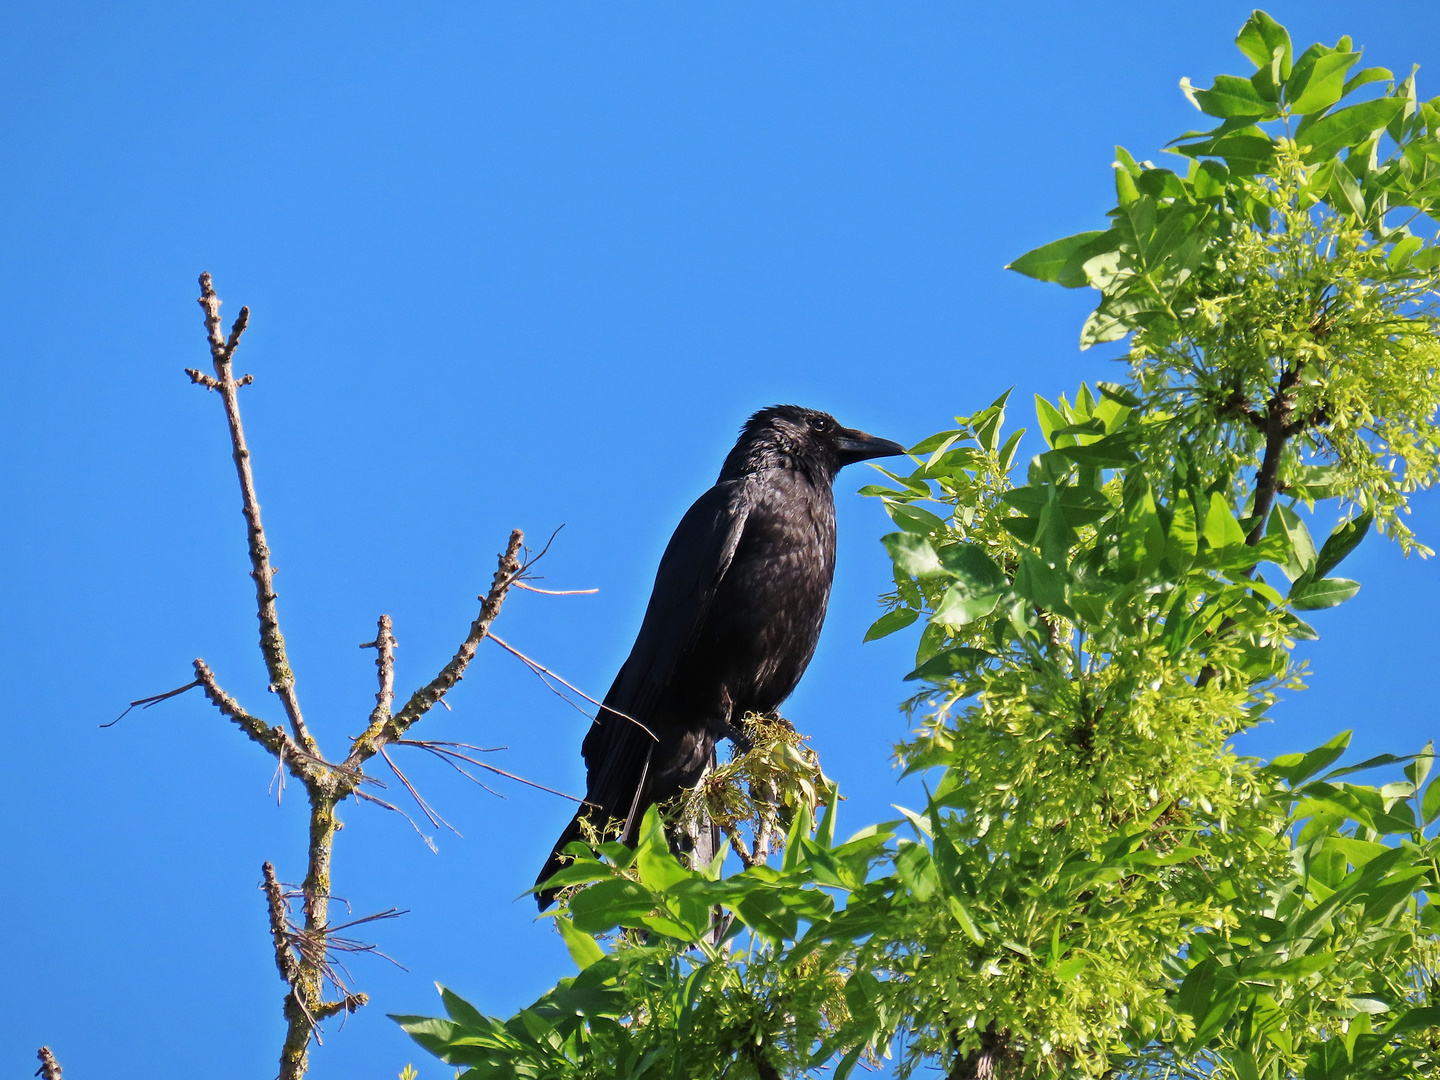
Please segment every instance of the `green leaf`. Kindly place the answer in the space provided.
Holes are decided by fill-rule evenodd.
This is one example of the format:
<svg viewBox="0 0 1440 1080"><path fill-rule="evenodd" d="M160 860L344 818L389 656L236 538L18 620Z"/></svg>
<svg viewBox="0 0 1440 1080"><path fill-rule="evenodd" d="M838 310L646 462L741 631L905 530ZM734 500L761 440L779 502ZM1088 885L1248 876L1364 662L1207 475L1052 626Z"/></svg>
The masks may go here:
<svg viewBox="0 0 1440 1080"><path fill-rule="evenodd" d="M1048 401L1037 394L1035 397L1038 423L1043 437L1050 446L1055 445L1052 433L1057 429L1064 428L1068 422L1064 416Z"/></svg>
<svg viewBox="0 0 1440 1080"><path fill-rule="evenodd" d="M1372 67L1363 69L1355 74L1344 84L1342 96L1347 95L1359 87L1373 82L1393 80L1394 76L1390 69L1382 67Z"/></svg>
<svg viewBox="0 0 1440 1080"><path fill-rule="evenodd" d="M1066 574L1045 562L1029 551L1022 553L1020 566L1015 578L1014 587L1017 593L1046 610L1067 617L1074 615L1065 600Z"/></svg>
<svg viewBox="0 0 1440 1080"><path fill-rule="evenodd" d="M924 845L914 841L898 840L894 862L897 874L914 898L922 902L929 900L940 886L940 880L929 851Z"/></svg>
<svg viewBox="0 0 1440 1080"><path fill-rule="evenodd" d="M1312 539L1302 519L1289 507L1279 505L1272 511L1265 535L1280 540L1289 554L1289 560L1280 564L1288 579L1293 582L1316 565L1317 557Z"/></svg>
<svg viewBox="0 0 1440 1080"><path fill-rule="evenodd" d="M656 900L652 893L637 882L624 878L613 878L593 885L578 892L570 902L569 908L575 929L592 934L604 932L621 925L635 925L638 919L655 908Z"/></svg>
<svg viewBox="0 0 1440 1080"><path fill-rule="evenodd" d="M1233 545L1243 545L1246 539L1245 535L1224 497L1218 491L1211 495L1203 529L1203 534L1207 542L1212 548L1221 549Z"/></svg>
<svg viewBox="0 0 1440 1080"><path fill-rule="evenodd" d="M919 611L908 607L901 607L884 614L872 624L865 634L863 641L868 642L885 637L902 629L914 623L920 615Z"/></svg>
<svg viewBox="0 0 1440 1080"><path fill-rule="evenodd" d="M1103 396L1112 400L1128 408L1137 408L1143 403L1137 396L1121 384L1105 381L1101 381L1096 384Z"/></svg>
<svg viewBox="0 0 1440 1080"><path fill-rule="evenodd" d="M1216 76L1214 85L1208 90L1193 90L1190 96L1205 113L1223 119L1235 117L1260 118L1268 119L1278 115L1278 111L1273 103L1262 98L1250 80L1228 75Z"/></svg>
<svg viewBox="0 0 1440 1080"><path fill-rule="evenodd" d="M932 545L924 537L911 532L900 532L886 535L880 540L890 554L896 568L901 573L912 577L925 578L937 576L946 573Z"/></svg>
<svg viewBox="0 0 1440 1080"><path fill-rule="evenodd" d="M1104 231L1088 231L1050 242L1015 259L1006 268L1042 281L1060 283L1068 287L1078 287L1087 283L1083 279L1077 282L1061 282L1061 274L1074 255L1103 235Z"/></svg>
<svg viewBox="0 0 1440 1080"><path fill-rule="evenodd" d="M963 931L975 944L980 945L984 943L984 938L963 901L952 892L946 894L947 903L952 915L960 925Z"/></svg>
<svg viewBox="0 0 1440 1080"><path fill-rule="evenodd" d="M798 929L798 919L796 913L788 908L779 894L772 889L761 889L750 894L737 905L736 914L754 931L776 943L795 937Z"/></svg>
<svg viewBox="0 0 1440 1080"><path fill-rule="evenodd" d="M1440 776L1438 776L1426 787L1421 803L1421 816L1423 824L1428 825L1440 818Z"/></svg>
<svg viewBox="0 0 1440 1080"><path fill-rule="evenodd" d="M609 879L614 876L613 868L592 858L583 858L564 866L548 879L539 885L535 886L535 890L544 889L555 889Z"/></svg>
<svg viewBox="0 0 1440 1080"><path fill-rule="evenodd" d="M935 514L921 507L908 503L886 500L885 505L886 511L899 527L907 532L923 536L935 533L945 533L946 523Z"/></svg>
<svg viewBox="0 0 1440 1080"><path fill-rule="evenodd" d="M1440 1006L1431 1005L1411 1009L1399 1015L1385 1030L1386 1035L1392 1037L1416 1031L1440 1027Z"/></svg>
<svg viewBox="0 0 1440 1080"><path fill-rule="evenodd" d="M573 962L582 971L605 956L605 951L593 937L576 929L568 918L560 917L556 921L562 937Z"/></svg>
<svg viewBox="0 0 1440 1080"><path fill-rule="evenodd" d="M1133 448L1133 440L1125 433L1118 433L1085 446L1068 446L1058 449L1061 454L1081 465L1094 468L1124 468L1139 462L1139 456Z"/></svg>
<svg viewBox="0 0 1440 1080"><path fill-rule="evenodd" d="M948 588L931 619L931 623L954 629L962 627L993 612L1000 598L1000 592L975 593L963 583L957 583Z"/></svg>
<svg viewBox="0 0 1440 1080"><path fill-rule="evenodd" d="M1334 52L1297 65L1286 86L1287 102L1292 113L1305 114L1329 107L1339 101L1345 91L1345 74L1359 59L1359 53Z"/></svg>
<svg viewBox="0 0 1440 1080"><path fill-rule="evenodd" d="M940 549L938 553L942 566L976 593L1003 589L1009 582L1002 570L978 545L962 543L949 545Z"/></svg>
<svg viewBox="0 0 1440 1080"><path fill-rule="evenodd" d="M1337 527L1323 545L1316 559L1312 572L1313 577L1324 577L1358 546L1367 533L1373 520L1373 514L1366 513Z"/></svg>
<svg viewBox="0 0 1440 1080"><path fill-rule="evenodd" d="M1343 776L1350 775L1386 765L1395 764L1410 760L1411 756L1398 756L1393 754L1385 753L1370 758L1357 764L1348 766L1330 772L1320 779L1327 781Z"/></svg>
<svg viewBox="0 0 1440 1080"><path fill-rule="evenodd" d="M1311 124L1302 124L1296 131L1296 141L1309 148L1302 159L1308 164L1320 162L1337 154L1340 150L1357 145L1383 129L1404 110L1406 102L1392 98L1381 98L1345 108L1329 114Z"/></svg>
<svg viewBox="0 0 1440 1080"><path fill-rule="evenodd" d="M1424 240L1417 236L1407 236L1395 243L1386 259L1386 265L1393 272L1399 273L1409 264L1412 258L1424 245Z"/></svg>
<svg viewBox="0 0 1440 1080"><path fill-rule="evenodd" d="M1351 740L1354 731L1344 731L1321 746L1306 753L1293 753L1277 757L1265 768L1267 772L1287 781L1292 788L1318 773L1343 755Z"/></svg>
<svg viewBox="0 0 1440 1080"><path fill-rule="evenodd" d="M947 446L964 437L967 433L964 429L940 432L925 439L911 447L907 453L913 456L929 455L943 446Z"/></svg>
<svg viewBox="0 0 1440 1080"><path fill-rule="evenodd" d="M1246 22L1235 39L1236 44L1244 55L1259 68L1269 67L1276 50L1280 50L1280 76L1282 80L1288 79L1291 73L1293 48L1290 37L1286 29L1265 12L1257 9Z"/></svg>
<svg viewBox="0 0 1440 1080"><path fill-rule="evenodd" d="M1301 585L1299 588L1292 588L1289 597L1292 607L1298 610L1317 610L1335 606L1353 597L1360 589L1360 583L1342 578L1324 578Z"/></svg>
<svg viewBox="0 0 1440 1080"><path fill-rule="evenodd" d="M971 647L957 647L945 651L926 661L905 677L905 681L922 680L934 682L941 682L954 677L965 677L973 673L988 660L993 658L992 654L984 650Z"/></svg>

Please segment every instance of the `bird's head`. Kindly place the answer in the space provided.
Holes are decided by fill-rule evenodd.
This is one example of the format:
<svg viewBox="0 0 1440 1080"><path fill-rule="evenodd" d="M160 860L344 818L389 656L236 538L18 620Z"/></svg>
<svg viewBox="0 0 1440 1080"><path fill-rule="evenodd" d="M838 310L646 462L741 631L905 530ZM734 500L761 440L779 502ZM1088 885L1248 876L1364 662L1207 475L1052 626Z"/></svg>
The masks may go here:
<svg viewBox="0 0 1440 1080"><path fill-rule="evenodd" d="M721 472L721 480L768 468L785 467L817 472L830 480L843 466L872 458L905 454L905 449L900 444L843 426L827 413L792 405L776 405L761 410L749 418L743 426L737 444L727 457Z"/></svg>

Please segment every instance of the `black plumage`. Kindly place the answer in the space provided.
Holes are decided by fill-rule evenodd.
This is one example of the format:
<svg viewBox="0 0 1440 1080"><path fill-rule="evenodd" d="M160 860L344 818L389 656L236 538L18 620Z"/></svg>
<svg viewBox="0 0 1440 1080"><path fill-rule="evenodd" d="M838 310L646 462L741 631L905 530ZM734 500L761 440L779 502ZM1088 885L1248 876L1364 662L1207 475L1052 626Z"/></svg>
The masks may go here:
<svg viewBox="0 0 1440 1080"><path fill-rule="evenodd" d="M834 476L847 463L904 453L901 445L843 427L823 412L781 404L758 412L747 421L715 484L686 512L665 550L638 637L582 745L587 771L587 803L562 833L536 884L557 871L561 849L581 836L580 821L585 814L598 826L623 820L622 838L633 844L640 817L650 805L666 801L699 781L720 738L738 736L734 723L748 713L767 713L777 708L794 689L812 657L825 616L835 563ZM541 893L542 909L554 895Z"/></svg>

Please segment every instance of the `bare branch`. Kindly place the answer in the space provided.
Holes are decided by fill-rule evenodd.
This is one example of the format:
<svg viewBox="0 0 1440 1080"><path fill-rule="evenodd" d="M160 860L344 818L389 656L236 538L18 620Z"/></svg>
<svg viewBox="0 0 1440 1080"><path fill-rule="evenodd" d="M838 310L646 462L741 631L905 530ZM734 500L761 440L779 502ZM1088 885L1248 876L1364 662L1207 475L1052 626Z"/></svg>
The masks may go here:
<svg viewBox="0 0 1440 1080"><path fill-rule="evenodd" d="M371 723L382 717L387 718L391 715L394 692L394 650L399 646L392 632L392 623L388 614L381 614L377 624L377 636L374 641L360 644L360 648L377 648L376 662L379 686L376 698L376 707L371 716Z"/></svg>
<svg viewBox="0 0 1440 1080"><path fill-rule="evenodd" d="M262 864L263 886L267 899L268 911L277 968L283 980L295 991L300 978L299 964L291 949L288 909L283 889L277 879L273 865L267 861Z"/></svg>
<svg viewBox="0 0 1440 1080"><path fill-rule="evenodd" d="M255 583L261 647L273 691L280 697L295 739L309 754L319 757L318 747L306 728L295 690L295 682L280 629L273 581L274 571L264 530L239 408L237 381L233 377L231 359L248 324L249 310L243 307L227 338L222 334L219 313L221 302L213 288L210 275L206 273L200 276L201 295L198 301L203 308L215 375L210 381L191 379L221 393L231 436L233 456L242 493L243 512L246 520L252 577Z"/></svg>
<svg viewBox="0 0 1440 1080"><path fill-rule="evenodd" d="M196 683L201 686L206 697L224 715L237 724L244 733L271 753L301 781L308 784L316 780L328 766L321 758L306 751L280 726L272 726L247 712L219 686L215 676L202 659L197 658L193 663L197 678Z"/></svg>
<svg viewBox="0 0 1440 1080"><path fill-rule="evenodd" d="M414 693L401 711L394 716L374 717L363 733L354 740L344 768L353 772L387 743L402 737L408 728L419 719L461 680L481 640L488 635L491 624L499 614L509 589L522 570L519 555L523 541L523 532L517 529L512 532L506 551L501 556L489 590L465 640L452 659L431 682Z"/></svg>
<svg viewBox="0 0 1440 1080"><path fill-rule="evenodd" d="M62 1080L62 1071L61 1067L48 1046L42 1046L36 1055L41 1064L35 1075L43 1080Z"/></svg>

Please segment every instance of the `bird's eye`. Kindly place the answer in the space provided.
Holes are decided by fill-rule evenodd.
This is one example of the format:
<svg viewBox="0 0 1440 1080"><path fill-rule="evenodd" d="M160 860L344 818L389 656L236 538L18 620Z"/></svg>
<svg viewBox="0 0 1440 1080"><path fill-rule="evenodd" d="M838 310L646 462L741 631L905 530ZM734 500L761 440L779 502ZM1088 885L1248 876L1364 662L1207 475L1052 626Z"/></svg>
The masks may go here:
<svg viewBox="0 0 1440 1080"><path fill-rule="evenodd" d="M835 422L828 416L820 416L813 419L811 425L813 430L822 434L830 432L834 428Z"/></svg>

